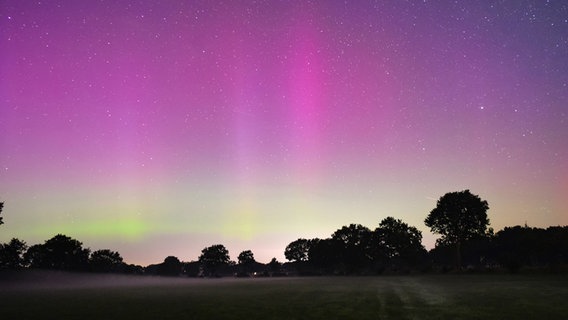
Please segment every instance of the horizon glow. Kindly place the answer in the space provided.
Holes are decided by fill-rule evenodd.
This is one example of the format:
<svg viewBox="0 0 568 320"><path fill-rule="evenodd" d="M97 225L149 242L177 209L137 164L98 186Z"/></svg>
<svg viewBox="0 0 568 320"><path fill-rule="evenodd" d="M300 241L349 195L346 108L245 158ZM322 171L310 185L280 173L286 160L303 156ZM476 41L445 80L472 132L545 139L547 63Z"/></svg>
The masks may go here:
<svg viewBox="0 0 568 320"><path fill-rule="evenodd" d="M436 238L422 222L444 193L469 189L490 204L489 216L493 229L526 224L537 227L568 224L568 125L568 7L562 1L530 1L510 3L420 2L267 1L263 2L174 1L168 2L59 1L55 2L1 2L0 13L0 201L5 201L0 243L15 237L33 245L62 232L83 242L86 247L119 251L126 262L147 265L173 255L184 261L196 260L203 248L220 242L229 249L232 260L243 250L252 250L257 261L268 262L273 256L283 262L285 245L299 238L327 237L346 224L359 223L373 229L388 215L421 229L427 249L433 247Z"/></svg>

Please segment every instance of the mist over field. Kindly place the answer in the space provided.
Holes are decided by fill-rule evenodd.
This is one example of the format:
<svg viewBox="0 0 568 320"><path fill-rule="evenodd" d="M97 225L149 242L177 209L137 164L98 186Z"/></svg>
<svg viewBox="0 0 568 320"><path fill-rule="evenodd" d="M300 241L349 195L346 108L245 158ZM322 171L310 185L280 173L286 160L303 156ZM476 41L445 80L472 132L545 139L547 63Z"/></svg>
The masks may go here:
<svg viewBox="0 0 568 320"><path fill-rule="evenodd" d="M0 291L23 290L28 290L41 289L45 290L68 289L86 289L109 288L123 287L166 286L187 285L192 283L203 282L203 279L187 278L181 278L150 276L144 276L113 274L98 274L76 273L61 271L48 271L35 270L23 272L4 272L0 273ZM218 279L219 281L227 281L227 279L222 280Z"/></svg>
<svg viewBox="0 0 568 320"><path fill-rule="evenodd" d="M0 273L0 307L3 319L121 319L329 319L562 319L568 311L565 301L568 296L568 277L564 275L515 275L505 274L380 276L364 277L343 277L229 278L176 278L141 276L93 275L57 272L25 272L9 278Z"/></svg>

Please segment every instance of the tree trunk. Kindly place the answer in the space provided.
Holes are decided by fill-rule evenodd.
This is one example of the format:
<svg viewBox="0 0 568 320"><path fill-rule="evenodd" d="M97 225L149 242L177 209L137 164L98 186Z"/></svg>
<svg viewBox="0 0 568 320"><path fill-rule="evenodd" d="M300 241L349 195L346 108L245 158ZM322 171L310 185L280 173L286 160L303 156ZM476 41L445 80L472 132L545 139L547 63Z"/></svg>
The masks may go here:
<svg viewBox="0 0 568 320"><path fill-rule="evenodd" d="M463 270L462 269L462 265L461 248L461 243L459 240L456 244L456 269L459 271Z"/></svg>

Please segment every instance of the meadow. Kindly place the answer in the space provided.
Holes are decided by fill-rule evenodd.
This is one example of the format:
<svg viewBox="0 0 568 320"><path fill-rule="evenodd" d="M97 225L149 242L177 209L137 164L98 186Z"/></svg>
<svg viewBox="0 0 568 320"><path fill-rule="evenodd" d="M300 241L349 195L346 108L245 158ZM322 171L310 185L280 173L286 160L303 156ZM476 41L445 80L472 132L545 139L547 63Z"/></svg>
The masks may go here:
<svg viewBox="0 0 568 320"><path fill-rule="evenodd" d="M568 275L500 275L431 275L363 277L266 278L232 279L199 279L78 275L73 275L69 278L60 275L29 280L0 283L0 311L3 319L225 319L521 319L563 319L568 313Z"/></svg>

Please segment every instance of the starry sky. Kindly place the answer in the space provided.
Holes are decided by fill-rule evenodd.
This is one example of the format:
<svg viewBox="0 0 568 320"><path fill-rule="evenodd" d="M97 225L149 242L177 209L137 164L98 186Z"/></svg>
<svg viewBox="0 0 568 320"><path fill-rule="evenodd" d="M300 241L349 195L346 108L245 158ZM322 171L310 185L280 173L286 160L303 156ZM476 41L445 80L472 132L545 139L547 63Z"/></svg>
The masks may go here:
<svg viewBox="0 0 568 320"><path fill-rule="evenodd" d="M372 229L389 215L422 229L426 248L432 248L436 238L422 222L444 193L468 189L490 203L489 217L495 230L518 224L539 227L568 224L568 4L562 0L538 1L159 1L68 0L20 1L0 0L0 200L5 202L0 237L2 243L16 236L31 245L63 232L93 249L109 248L120 252L127 262L148 265L173 254L184 261L196 260L204 246L224 243L234 260L240 251L250 249L261 263L274 257L284 262L284 246L299 238L326 237L345 224L360 223Z"/></svg>

